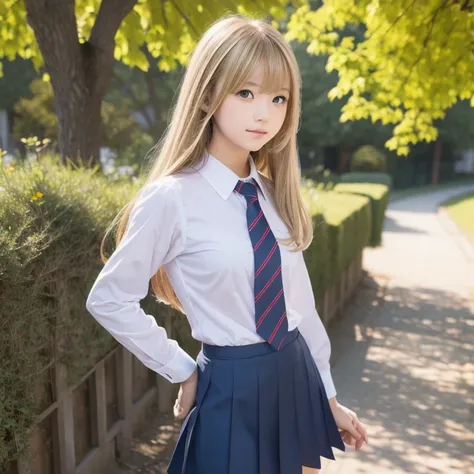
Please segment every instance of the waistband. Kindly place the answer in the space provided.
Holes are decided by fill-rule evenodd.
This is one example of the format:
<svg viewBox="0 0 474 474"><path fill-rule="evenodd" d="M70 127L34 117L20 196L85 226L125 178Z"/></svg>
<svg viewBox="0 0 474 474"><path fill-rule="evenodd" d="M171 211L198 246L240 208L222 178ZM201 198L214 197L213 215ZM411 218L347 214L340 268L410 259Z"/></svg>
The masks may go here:
<svg viewBox="0 0 474 474"><path fill-rule="evenodd" d="M218 346L205 343L202 344L202 351L205 356L211 359L230 359L249 358L272 353L277 352L277 350L267 342L266 341L248 345L232 346ZM295 340L300 334L297 327L288 332L286 336L280 351L286 346Z"/></svg>

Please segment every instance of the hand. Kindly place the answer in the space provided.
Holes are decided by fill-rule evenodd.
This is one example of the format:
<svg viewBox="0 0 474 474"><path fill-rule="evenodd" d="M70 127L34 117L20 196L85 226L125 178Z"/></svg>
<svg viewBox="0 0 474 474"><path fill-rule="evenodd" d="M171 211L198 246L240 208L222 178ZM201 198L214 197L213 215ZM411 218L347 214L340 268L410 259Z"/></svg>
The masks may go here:
<svg viewBox="0 0 474 474"><path fill-rule="evenodd" d="M368 444L368 437L366 428L359 420L355 412L340 404L334 399L330 399L330 405L336 424L340 431L341 437L344 443L354 447L355 444L355 450L357 451L361 449L364 442Z"/></svg>
<svg viewBox="0 0 474 474"><path fill-rule="evenodd" d="M176 419L184 419L188 414L194 405L196 397L197 386L198 382L198 376L197 367L188 379L181 383L177 398L174 405L173 409L173 413Z"/></svg>

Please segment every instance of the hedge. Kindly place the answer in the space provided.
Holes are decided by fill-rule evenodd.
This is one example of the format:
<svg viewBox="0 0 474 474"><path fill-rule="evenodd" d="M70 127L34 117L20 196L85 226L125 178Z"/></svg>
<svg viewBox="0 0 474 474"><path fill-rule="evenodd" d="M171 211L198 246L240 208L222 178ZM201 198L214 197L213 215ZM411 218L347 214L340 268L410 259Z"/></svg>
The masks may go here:
<svg viewBox="0 0 474 474"><path fill-rule="evenodd" d="M381 172L359 172L355 171L353 172L345 173L340 176L339 181L341 183L371 183L382 184L388 186L391 190L393 187L393 181L391 175Z"/></svg>
<svg viewBox="0 0 474 474"><path fill-rule="evenodd" d="M92 170L60 165L56 158L44 157L39 161L5 169L0 165L0 291L2 296L0 325L0 465L17 458L27 445L30 432L36 416L49 406L51 400L38 394L48 393L48 372L43 369L55 360L66 364L70 385L77 381L118 343L85 310L85 301L91 286L102 266L99 256L99 245L106 228L122 207L141 186L140 180L112 181ZM322 297L326 288L366 244L370 225L369 206L366 198L304 188L305 199L312 212L315 229L313 244L306 250L306 260L317 300ZM190 354L197 354L200 345L192 339L185 317L176 315L171 322L174 336ZM160 318L169 310L148 296L142 303L146 311Z"/></svg>
<svg viewBox="0 0 474 474"><path fill-rule="evenodd" d="M389 188L383 184L361 183L339 183L334 188L334 192L355 195L365 196L370 199L372 211L372 223L371 236L369 245L375 247L381 244L385 213L389 199Z"/></svg>

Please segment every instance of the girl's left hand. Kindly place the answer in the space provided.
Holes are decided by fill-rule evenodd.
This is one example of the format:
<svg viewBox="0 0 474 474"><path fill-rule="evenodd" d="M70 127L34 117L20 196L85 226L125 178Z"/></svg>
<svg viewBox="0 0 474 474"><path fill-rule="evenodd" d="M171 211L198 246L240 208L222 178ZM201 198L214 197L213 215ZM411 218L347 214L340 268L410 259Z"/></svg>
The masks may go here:
<svg viewBox="0 0 474 474"><path fill-rule="evenodd" d="M336 402L331 404L330 405L336 424L340 431L341 437L344 443L351 446L355 445L355 450L360 450L364 442L368 444L368 440L367 429L359 420L355 412L344 406Z"/></svg>

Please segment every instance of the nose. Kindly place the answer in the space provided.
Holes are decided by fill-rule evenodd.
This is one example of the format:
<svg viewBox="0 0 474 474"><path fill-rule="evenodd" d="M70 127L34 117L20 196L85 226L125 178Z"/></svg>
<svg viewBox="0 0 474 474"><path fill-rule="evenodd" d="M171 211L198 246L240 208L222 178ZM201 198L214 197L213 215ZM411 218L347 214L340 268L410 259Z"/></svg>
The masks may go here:
<svg viewBox="0 0 474 474"><path fill-rule="evenodd" d="M270 109L268 101L266 98L261 98L261 100L259 100L255 101L254 119L258 122L262 122L266 123L269 119Z"/></svg>

